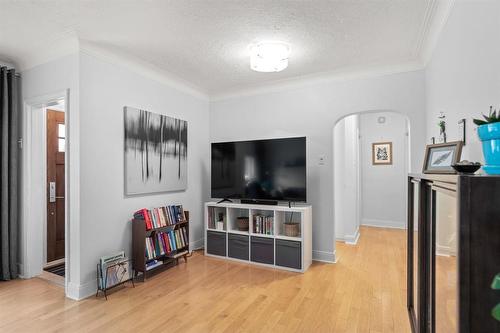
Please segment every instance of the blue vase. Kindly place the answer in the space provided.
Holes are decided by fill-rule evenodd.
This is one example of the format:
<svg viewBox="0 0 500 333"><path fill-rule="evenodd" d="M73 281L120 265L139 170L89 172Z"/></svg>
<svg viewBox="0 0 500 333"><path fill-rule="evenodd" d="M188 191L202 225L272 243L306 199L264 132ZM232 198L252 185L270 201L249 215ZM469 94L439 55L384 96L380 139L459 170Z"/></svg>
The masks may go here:
<svg viewBox="0 0 500 333"><path fill-rule="evenodd" d="M492 123L479 126L477 130L479 138L482 142L483 153L485 161L485 166L484 164L483 169L487 174L496 175L500 175L500 122Z"/></svg>

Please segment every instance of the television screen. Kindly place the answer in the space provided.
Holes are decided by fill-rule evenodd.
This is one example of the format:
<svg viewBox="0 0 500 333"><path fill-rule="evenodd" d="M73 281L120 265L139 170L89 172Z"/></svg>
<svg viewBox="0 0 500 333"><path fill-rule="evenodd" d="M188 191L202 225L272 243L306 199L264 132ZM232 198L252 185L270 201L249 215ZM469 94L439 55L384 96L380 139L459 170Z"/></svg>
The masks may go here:
<svg viewBox="0 0 500 333"><path fill-rule="evenodd" d="M211 198L247 199L293 201L306 201L306 138L302 137L291 138L248 141L212 143L211 156Z"/></svg>

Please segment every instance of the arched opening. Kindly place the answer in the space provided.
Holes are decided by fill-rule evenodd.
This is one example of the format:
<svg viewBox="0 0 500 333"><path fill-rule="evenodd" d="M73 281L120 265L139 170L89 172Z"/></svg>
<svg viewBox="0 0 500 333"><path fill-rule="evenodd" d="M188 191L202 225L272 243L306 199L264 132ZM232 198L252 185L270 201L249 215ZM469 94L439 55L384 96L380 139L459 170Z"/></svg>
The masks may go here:
<svg viewBox="0 0 500 333"><path fill-rule="evenodd" d="M335 241L342 241L349 244L356 244L360 236L363 226L387 228L406 228L406 202L405 195L407 186L406 182L410 164L410 123L407 116L399 112L391 110L368 110L347 115L337 120L333 129L333 180L334 231Z"/></svg>

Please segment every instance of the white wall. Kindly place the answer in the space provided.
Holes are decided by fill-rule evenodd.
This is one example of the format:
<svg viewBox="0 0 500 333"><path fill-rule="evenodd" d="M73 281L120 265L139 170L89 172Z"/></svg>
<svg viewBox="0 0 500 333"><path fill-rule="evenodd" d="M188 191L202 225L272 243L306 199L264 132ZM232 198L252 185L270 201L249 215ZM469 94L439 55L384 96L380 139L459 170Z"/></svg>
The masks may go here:
<svg viewBox="0 0 500 333"><path fill-rule="evenodd" d="M392 112L383 112L379 113L368 113L360 115L361 154L362 202L362 224L381 227L387 227L404 228L406 224L406 191L408 156L407 129L407 120L403 115ZM377 142L392 142L393 156L392 165L372 165L372 144ZM378 123L378 117L385 117L385 123ZM418 152L422 151L421 147Z"/></svg>
<svg viewBox="0 0 500 333"><path fill-rule="evenodd" d="M423 70L405 73L343 81L325 81L282 91L278 91L210 102L210 141L219 141L296 136L303 135L307 136L307 171L308 201L313 207L313 254L315 259L334 260L334 248L333 171L332 159L333 149L333 126L343 116L367 110L393 110L408 115L411 125L411 141L413 151L417 152L412 160L412 170L420 170L423 157L423 147L425 139L425 91ZM324 155L327 162L323 165L318 165L319 155Z"/></svg>
<svg viewBox="0 0 500 333"><path fill-rule="evenodd" d="M360 156L359 123L359 115L351 115L340 120L334 127L334 153L333 157L334 173L334 222L335 238L350 243L356 243L359 236L360 212L361 203L360 196L360 183L361 179Z"/></svg>
<svg viewBox="0 0 500 333"><path fill-rule="evenodd" d="M52 95L69 89L69 102L65 101L69 107L66 121L69 125L67 150L69 163L72 167L68 174L68 178L66 182L67 190L66 194L72 205L72 209L66 213L70 221L70 232L69 247L67 255L70 259L69 272L67 276L68 290L80 284L80 266L79 225L80 221L79 206L79 193L78 189L79 179L79 95L79 55L75 53L22 72L22 85L23 101L28 103L35 100L39 100L42 96ZM23 215L23 228L26 223L30 224L30 234L34 237L30 239L21 238L21 242L27 245L27 254L22 248L22 256L27 258L21 264L29 267L29 274L22 274L28 278L41 272L43 261L43 239L44 217L39 214L34 214L31 221L26 221ZM34 198L45 198L45 182L25 184L27 180L23 179L23 186L32 187ZM23 123L25 124L28 115L23 112ZM45 160L45 156L39 156L39 160ZM22 137L28 137L25 130ZM76 293L69 295L76 298ZM23 189L23 197L27 196ZM40 207L45 213L45 207ZM21 230L22 236L25 230ZM23 161L29 163L31 161Z"/></svg>
<svg viewBox="0 0 500 333"><path fill-rule="evenodd" d="M488 113L490 104L500 108L500 1L490 0L482 1L456 1L449 18L443 30L426 71L427 119L427 142L431 136L438 137L437 116L441 110L447 115L448 135L448 141L457 140L458 121L463 118L467 118L467 144L463 150L463 159L484 162L481 149L471 118L479 118L481 113Z"/></svg>
<svg viewBox="0 0 500 333"><path fill-rule="evenodd" d="M131 216L137 209L176 203L182 204L191 213L190 236L193 248L203 244L203 216L202 208L209 192L208 184L209 174L209 128L208 100L192 96L140 75L124 67L99 59L82 51L80 55L81 164L81 292L81 296L86 296L95 291L95 278L96 264L99 257L122 249L131 254ZM124 196L124 125L123 106L131 106L183 119L188 121L188 189L185 191L129 197Z"/></svg>

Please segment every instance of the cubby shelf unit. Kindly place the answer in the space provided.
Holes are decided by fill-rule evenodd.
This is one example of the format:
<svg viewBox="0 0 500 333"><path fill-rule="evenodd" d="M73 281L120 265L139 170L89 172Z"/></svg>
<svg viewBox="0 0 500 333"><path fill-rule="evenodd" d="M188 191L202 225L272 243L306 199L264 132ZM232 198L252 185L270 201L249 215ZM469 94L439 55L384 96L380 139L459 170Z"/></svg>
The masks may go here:
<svg viewBox="0 0 500 333"><path fill-rule="evenodd" d="M308 205L295 205L291 207L282 205L272 206L247 204L206 202L205 207L205 255L245 262L298 272L305 272L309 267L312 261L312 207ZM238 218L248 217L249 221L248 231L239 229Z"/></svg>

